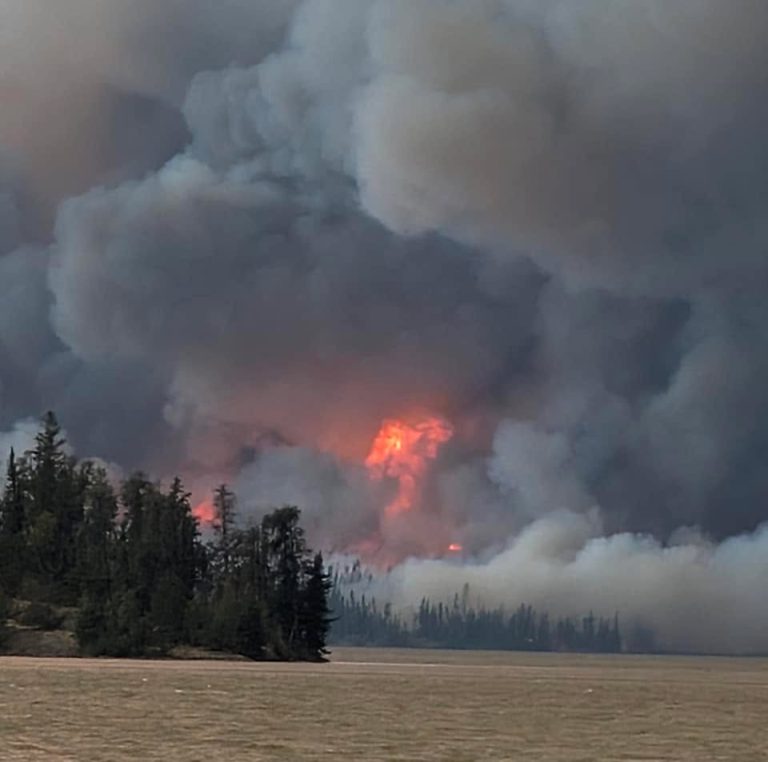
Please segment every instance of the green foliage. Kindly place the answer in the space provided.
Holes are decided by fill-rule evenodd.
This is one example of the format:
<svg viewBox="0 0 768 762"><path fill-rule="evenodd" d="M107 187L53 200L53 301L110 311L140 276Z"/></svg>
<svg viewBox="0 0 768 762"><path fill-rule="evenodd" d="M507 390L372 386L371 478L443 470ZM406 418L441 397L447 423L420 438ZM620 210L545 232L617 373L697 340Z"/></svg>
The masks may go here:
<svg viewBox="0 0 768 762"><path fill-rule="evenodd" d="M238 653L255 659L262 658L265 652L264 625L263 626L264 611L260 600L252 593L243 597L238 595L235 587L230 583L226 583L225 587L211 603L208 630L204 642L213 649Z"/></svg>
<svg viewBox="0 0 768 762"><path fill-rule="evenodd" d="M108 626L102 635L106 654L116 656L139 656L148 653L148 638L147 627L140 600L135 591L126 589L115 594L109 601L107 619Z"/></svg>
<svg viewBox="0 0 768 762"><path fill-rule="evenodd" d="M300 513L296 507L285 507L267 514L259 526L242 530L230 525L226 531L217 531L215 540L208 551L210 561L204 581L209 590L207 598L208 626L196 626L196 640L212 648L236 652L252 658L319 659L324 652L327 629L324 619L328 612L326 579L319 580L317 564L323 561L311 558L299 522ZM225 505L223 498L232 494L219 487L214 506ZM202 604L198 601L195 605L196 613ZM222 519L217 526L227 525Z"/></svg>
<svg viewBox="0 0 768 762"><path fill-rule="evenodd" d="M32 601L17 617L18 623L24 626L46 631L56 630L61 626L65 617L51 606L45 603L37 601Z"/></svg>
<svg viewBox="0 0 768 762"><path fill-rule="evenodd" d="M214 546L216 552L211 560L214 565L220 566L225 575L229 572L234 536L236 512L236 504L235 495L223 483L214 492L213 504L215 513L213 528L216 534L217 541Z"/></svg>
<svg viewBox="0 0 768 762"><path fill-rule="evenodd" d="M109 642L109 623L104 601L91 594L85 593L80 602L75 631L76 636L82 650L86 655L95 656L110 653Z"/></svg>
<svg viewBox="0 0 768 762"><path fill-rule="evenodd" d="M301 595L299 615L299 624L302 644L306 658L314 660L322 660L327 653L325 646L329 630L332 622L331 611L328 598L333 586L329 575L325 569L322 556L319 552L305 567L305 582Z"/></svg>
<svg viewBox="0 0 768 762"><path fill-rule="evenodd" d="M147 618L153 644L161 651L167 650L167 648L183 641L186 612L188 601L187 593L184 584L177 574L171 571L166 571L159 578L152 593L150 601L150 607Z"/></svg>
<svg viewBox="0 0 768 762"><path fill-rule="evenodd" d="M74 604L79 596L79 583L77 577L77 535L83 514L84 492L90 479L87 469L77 467L76 461L66 453L66 441L61 437L59 425L53 413L46 413L33 449L19 459L11 452L1 507L2 522L0 528L0 582L9 592L16 594L28 579L34 581L51 604Z"/></svg>
<svg viewBox="0 0 768 762"><path fill-rule="evenodd" d="M26 490L28 482L25 463L19 464L12 448L9 455L6 477L6 484L0 504L0 584L10 594L17 593L21 585L25 570L25 557L26 545L24 536L26 527L27 495Z"/></svg>
<svg viewBox="0 0 768 762"><path fill-rule="evenodd" d="M299 625L299 618L301 601L302 563L307 554L303 533L299 525L299 510L294 507L286 507L274 511L263 519L261 529L265 552L263 561L268 582L267 591L267 600L278 628L280 637L278 643L282 656L288 658L293 655L297 648L301 648Z"/></svg>
<svg viewBox="0 0 768 762"><path fill-rule="evenodd" d="M235 496L224 484L216 489L213 500L216 513L213 542L203 546L186 490L176 478L166 491L141 473L133 474L116 493L104 470L69 456L55 415L47 413L33 449L20 458L11 453L0 510L0 587L29 601L20 621L28 626L51 630L63 624L54 607L78 604L75 632L83 654L122 656L160 655L177 645L189 644L239 653L251 658L320 659L325 652L328 613L327 594L330 587L319 556L313 558L307 550L296 507L281 508L266 516L259 527L236 528Z"/></svg>

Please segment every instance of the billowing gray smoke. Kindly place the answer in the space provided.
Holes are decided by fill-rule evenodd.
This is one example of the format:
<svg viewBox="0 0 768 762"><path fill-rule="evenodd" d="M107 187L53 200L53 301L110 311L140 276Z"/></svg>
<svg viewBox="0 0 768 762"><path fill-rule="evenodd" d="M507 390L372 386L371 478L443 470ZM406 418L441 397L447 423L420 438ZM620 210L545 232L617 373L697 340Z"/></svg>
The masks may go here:
<svg viewBox="0 0 768 762"><path fill-rule="evenodd" d="M768 151L763 133L768 109L768 6L761 0L249 0L156 2L0 0L0 411L0 443L22 443L40 410L57 409L77 452L166 475L180 471L199 494L221 478L235 482L244 516L285 500L301 504L315 544L345 550L375 537L385 556L418 554L423 536L462 543L473 562L408 561L385 584L399 603L451 593L467 581L487 603L527 601L560 613L614 612L656 628L663 645L728 650L768 650L765 537L757 528L768 516L768 310L766 306ZM456 430L427 475L419 509L384 527L379 518L393 485L371 481L361 463L384 417L443 415Z"/></svg>

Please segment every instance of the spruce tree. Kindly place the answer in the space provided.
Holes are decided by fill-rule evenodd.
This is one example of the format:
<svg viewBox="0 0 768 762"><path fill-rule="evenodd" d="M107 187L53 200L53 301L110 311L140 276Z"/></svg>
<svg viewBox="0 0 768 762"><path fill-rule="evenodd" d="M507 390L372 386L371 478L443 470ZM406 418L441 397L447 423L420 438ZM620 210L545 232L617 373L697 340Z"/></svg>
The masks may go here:
<svg viewBox="0 0 768 762"><path fill-rule="evenodd" d="M269 597L268 604L276 622L279 635L278 649L285 658L292 658L295 654L295 650L298 634L302 563L306 548L303 531L299 524L300 511L295 506L287 506L276 510L264 517L261 530L267 555L266 560L266 570L269 580Z"/></svg>
<svg viewBox="0 0 768 762"><path fill-rule="evenodd" d="M117 498L103 469L88 469L89 485L87 490L83 520L78 535L78 575L82 592L76 624L78 641L85 652L95 655L111 651L112 623L110 619L112 596L114 592L112 584L117 550L115 524L117 512Z"/></svg>
<svg viewBox="0 0 768 762"><path fill-rule="evenodd" d="M87 480L82 472L76 472L75 461L65 451L66 440L61 435L61 429L54 414L50 411L43 418L41 431L35 437L36 445L30 454L31 464L29 485L30 495L27 541L32 570L38 586L38 593L53 602L72 604L77 601L79 590L75 576L77 535L83 512L83 495Z"/></svg>
<svg viewBox="0 0 768 762"><path fill-rule="evenodd" d="M104 595L108 592L111 567L115 550L115 522L117 514L117 498L104 470L100 468L88 470L88 487L86 491L83 518L77 537L78 575L84 589Z"/></svg>
<svg viewBox="0 0 768 762"><path fill-rule="evenodd" d="M139 472L122 483L118 498L104 470L70 456L55 415L47 413L33 448L20 459L11 451L5 488L0 505L0 597L22 592L38 610L50 612L59 627L62 614L44 603L78 605L75 631L83 653L134 656L162 653L177 643L195 643L256 657L323 659L330 618L328 595L331 585L320 555L309 557L297 507L283 507L265 516L260 526L239 530L235 525L235 496L224 484L216 490L214 500L218 515L216 544L203 548L188 497L179 478L174 480L166 493Z"/></svg>
<svg viewBox="0 0 768 762"><path fill-rule="evenodd" d="M306 657L313 660L322 660L327 653L326 644L328 634L332 620L329 602L329 595L332 588L332 583L330 577L325 569L322 554L318 553L305 566L305 581L302 592L300 610L300 623L302 639Z"/></svg>
<svg viewBox="0 0 768 762"><path fill-rule="evenodd" d="M189 500L190 494L184 490L181 480L177 477L173 481L161 507L160 521L161 543L164 548L164 571L171 574L177 578L184 598L188 600L192 597L199 574L198 566L200 557L199 546L199 533L196 521L193 517Z"/></svg>
<svg viewBox="0 0 768 762"><path fill-rule="evenodd" d="M149 608L153 584L156 577L159 549L159 530L157 518L157 504L160 499L157 487L148 480L142 472L136 472L122 485L121 500L125 512L121 529L124 555L124 561L127 565L123 580L123 587L134 596L137 609L143 618Z"/></svg>
<svg viewBox="0 0 768 762"><path fill-rule="evenodd" d="M214 503L215 516L214 527L217 537L217 544L223 568L225 575L229 571L232 536L236 515L236 503L234 493L230 491L226 485L222 483L214 492Z"/></svg>
<svg viewBox="0 0 768 762"><path fill-rule="evenodd" d="M263 606L262 602L256 595L254 590L249 589L241 600L239 608L236 635L236 652L253 659L263 658L265 645Z"/></svg>
<svg viewBox="0 0 768 762"><path fill-rule="evenodd" d="M8 595L15 595L18 591L24 575L26 558L25 535L27 503L24 482L24 468L18 464L14 450L10 450L8 462L5 487L0 509L0 586Z"/></svg>

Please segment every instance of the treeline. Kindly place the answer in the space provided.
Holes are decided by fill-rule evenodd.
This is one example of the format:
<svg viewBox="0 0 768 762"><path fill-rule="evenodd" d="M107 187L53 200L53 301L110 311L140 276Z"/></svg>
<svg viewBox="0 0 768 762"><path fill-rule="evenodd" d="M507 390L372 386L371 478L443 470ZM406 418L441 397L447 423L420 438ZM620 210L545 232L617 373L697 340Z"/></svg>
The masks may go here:
<svg viewBox="0 0 768 762"><path fill-rule="evenodd" d="M242 529L235 525L235 496L223 485L214 494L213 540L204 544L186 492L178 478L165 491L143 474L134 474L115 491L104 469L68 455L55 415L47 413L33 449L18 457L10 452L5 487L0 505L0 621L8 617L12 600L22 601L41 626L54 625L59 610L76 607L76 637L83 654L122 656L163 655L176 646L187 645L242 654L252 658L323 659L330 619L328 597L331 585L321 555L309 553L296 507L281 508L264 517L260 525Z"/></svg>
<svg viewBox="0 0 768 762"><path fill-rule="evenodd" d="M562 617L553 619L546 613L539 613L528 605L521 605L511 614L501 607L493 609L477 608L467 605L467 589L461 599L457 593L450 605L423 599L415 613L407 618L393 611L390 605L379 606L374 598L355 594L354 590L343 592L343 584L334 584L330 602L334 617L330 637L332 643L342 645L543 651L619 653L623 647L618 615L608 619L589 614L581 618Z"/></svg>

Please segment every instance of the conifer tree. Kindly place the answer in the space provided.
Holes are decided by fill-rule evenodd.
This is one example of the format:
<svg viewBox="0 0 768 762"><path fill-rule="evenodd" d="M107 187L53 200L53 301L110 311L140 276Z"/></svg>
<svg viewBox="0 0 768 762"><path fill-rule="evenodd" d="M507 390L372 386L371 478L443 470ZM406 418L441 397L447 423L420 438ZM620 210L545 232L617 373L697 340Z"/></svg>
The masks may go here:
<svg viewBox="0 0 768 762"><path fill-rule="evenodd" d="M234 493L230 491L226 485L222 483L214 492L213 502L215 513L214 529L217 535L218 547L224 572L225 574L229 571L232 537L236 515L236 503Z"/></svg>
<svg viewBox="0 0 768 762"><path fill-rule="evenodd" d="M88 480L82 521L78 534L78 574L84 587L91 591L97 590L101 594L107 592L114 552L115 534L115 522L117 514L117 498L103 468L87 469Z"/></svg>
<svg viewBox="0 0 768 762"><path fill-rule="evenodd" d="M77 534L82 517L84 488L87 481L83 473L76 471L74 459L65 452L66 441L61 434L61 429L54 414L50 412L43 417L41 429L35 439L36 445L30 453L29 486L29 500L27 514L27 544L29 568L41 594L51 602L73 604L77 601L79 590L75 574Z"/></svg>
<svg viewBox="0 0 768 762"><path fill-rule="evenodd" d="M299 525L299 509L293 506L287 506L276 510L264 517L262 524L262 533L267 554L266 563L266 571L271 581L269 595L269 606L274 615L280 637L279 647L286 656L292 656L298 633L302 562L306 549L303 531Z"/></svg>
<svg viewBox="0 0 768 762"><path fill-rule="evenodd" d="M83 519L78 535L78 575L82 592L76 624L76 632L80 643L86 652L95 655L109 651L113 625L111 620L112 582L115 570L116 550L116 538L115 521L117 513L117 498L104 470L87 468L89 485L86 494Z"/></svg>
<svg viewBox="0 0 768 762"><path fill-rule="evenodd" d="M131 592L135 600L135 604L142 618L149 609L152 587L157 575L158 556L160 548L159 543L157 505L160 499L157 487L149 481L143 473L137 471L123 485L121 499L124 510L124 517L122 527L123 559L127 566L123 580L124 587Z"/></svg>
<svg viewBox="0 0 768 762"><path fill-rule="evenodd" d="M189 500L190 494L184 490L181 480L177 477L173 481L161 507L160 521L161 543L165 549L164 570L177 578L185 599L191 599L198 576L199 552L199 534L196 521L193 517Z"/></svg>
<svg viewBox="0 0 768 762"><path fill-rule="evenodd" d="M318 553L305 566L305 583L302 592L300 610L300 623L302 640L307 658L315 660L322 660L327 653L326 642L332 620L329 602L329 594L332 587L331 579L325 569L322 554Z"/></svg>
<svg viewBox="0 0 768 762"><path fill-rule="evenodd" d="M18 593L56 619L61 614L48 604L78 605L75 632L83 653L131 656L162 653L177 643L189 642L257 657L323 659L330 618L328 596L331 584L320 555L312 557L307 549L297 507L278 508L265 516L260 525L239 530L235 525L235 495L223 484L215 492L217 543L203 548L187 494L177 477L166 492L138 472L122 483L118 498L103 469L69 456L55 415L45 415L33 449L20 458L10 452L5 489L0 504L0 596Z"/></svg>
<svg viewBox="0 0 768 762"><path fill-rule="evenodd" d="M5 487L0 508L0 586L8 595L15 595L19 588L25 571L25 541L26 511L27 511L23 464L18 463L13 449L11 448L8 461Z"/></svg>

